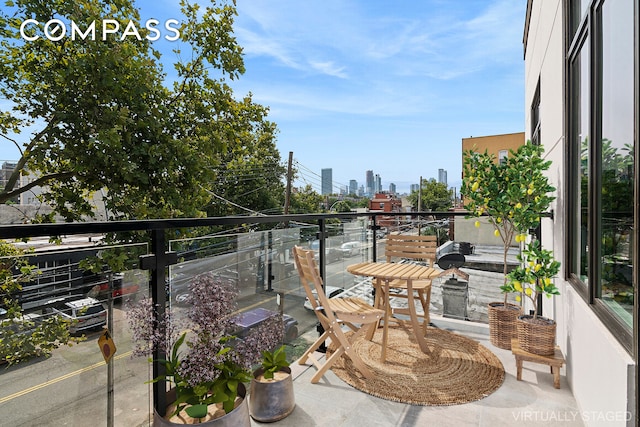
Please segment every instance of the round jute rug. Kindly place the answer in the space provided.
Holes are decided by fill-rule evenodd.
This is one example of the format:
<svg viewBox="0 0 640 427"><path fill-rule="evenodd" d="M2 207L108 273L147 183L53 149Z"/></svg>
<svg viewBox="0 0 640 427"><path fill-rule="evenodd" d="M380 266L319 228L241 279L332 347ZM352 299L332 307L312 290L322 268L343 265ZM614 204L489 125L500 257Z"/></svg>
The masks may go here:
<svg viewBox="0 0 640 427"><path fill-rule="evenodd" d="M498 357L485 347L473 340L457 334L436 328L428 328L426 338L431 355L421 352L410 330L406 330L403 326L390 326L387 349L387 357L384 363L380 361L382 334L381 328L376 333L372 342L362 337L358 338L353 346L355 350L374 374L370 379L364 378L360 372L355 369L350 359L343 355L332 367L333 372L344 381L355 388L364 392L384 399L418 405L451 405L465 403L482 399L497 390L504 381L504 368ZM330 345L327 351L327 358L333 349Z"/></svg>

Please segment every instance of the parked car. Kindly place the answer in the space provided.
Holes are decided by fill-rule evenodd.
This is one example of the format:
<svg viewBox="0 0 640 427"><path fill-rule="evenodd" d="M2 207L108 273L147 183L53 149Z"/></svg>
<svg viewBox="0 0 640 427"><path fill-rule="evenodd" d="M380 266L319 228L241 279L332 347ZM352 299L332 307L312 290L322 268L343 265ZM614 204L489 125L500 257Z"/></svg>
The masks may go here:
<svg viewBox="0 0 640 427"><path fill-rule="evenodd" d="M190 294L189 285L197 274L190 272L181 272L179 271L171 276L167 285L167 299L177 305L186 305ZM229 268L223 268L213 272L216 277L229 284L237 287L239 283L239 275L237 271Z"/></svg>
<svg viewBox="0 0 640 427"><path fill-rule="evenodd" d="M6 333L13 334L30 335L42 321L42 315L35 313L22 313L18 316L13 318L7 318L7 312L4 308L0 308L0 339Z"/></svg>
<svg viewBox="0 0 640 427"><path fill-rule="evenodd" d="M359 254L362 246L360 242L356 241L350 241L352 242L347 242L342 244L340 248L342 252L343 256L348 257L352 256L357 255Z"/></svg>
<svg viewBox="0 0 640 427"><path fill-rule="evenodd" d="M60 316L69 321L69 331L73 334L91 329L98 329L102 328L106 325L107 315L107 311L97 299L90 297L79 297L64 297L53 300L47 302L46 312L51 314Z"/></svg>
<svg viewBox="0 0 640 427"><path fill-rule="evenodd" d="M342 288L330 286L325 286L325 294L326 294L328 298L332 298L337 297L344 292L344 289ZM305 298L304 307L305 308L309 310L313 310L311 303L308 298ZM313 291L314 295L316 295L315 291Z"/></svg>
<svg viewBox="0 0 640 427"><path fill-rule="evenodd" d="M235 328L231 333L239 339L246 337L250 330L258 326L270 317L279 314L273 311L261 307L242 312L234 317ZM283 315L284 327L284 341L288 342L298 337L298 321L290 315L285 314Z"/></svg>
<svg viewBox="0 0 640 427"><path fill-rule="evenodd" d="M333 263L341 260L343 256L343 252L338 248L327 247L329 248L325 248L325 263ZM310 243L309 248L314 251L316 262L319 262L319 240L315 240Z"/></svg>
<svg viewBox="0 0 640 427"><path fill-rule="evenodd" d="M124 273L115 273L112 280L113 282L112 296L116 302L135 295L140 289L140 286L135 283L124 283ZM94 285L88 293L87 296L95 298L101 301L105 301L108 299L110 283L107 276L104 275L98 284Z"/></svg>

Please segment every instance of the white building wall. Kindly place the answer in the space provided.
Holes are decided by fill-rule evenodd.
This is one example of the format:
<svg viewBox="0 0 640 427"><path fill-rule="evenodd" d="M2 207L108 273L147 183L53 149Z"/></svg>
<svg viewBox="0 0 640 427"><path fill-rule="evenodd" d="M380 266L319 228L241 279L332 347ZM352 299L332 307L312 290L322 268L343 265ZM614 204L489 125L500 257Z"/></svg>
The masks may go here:
<svg viewBox="0 0 640 427"><path fill-rule="evenodd" d="M567 275L564 263L556 283L562 295L550 299L544 298L543 313L557 321L557 341L566 359L565 372L569 384L582 412L582 418L586 426L619 426L632 425L628 421L634 406L633 373L633 360L602 323L584 300L569 283L561 279ZM565 217L566 211L564 177L565 158L564 87L564 75L563 6L561 0L531 1L531 16L525 56L525 139L531 139L531 105L539 78L540 82L540 123L541 141L545 148L545 157L552 161L549 173L550 180L557 189L557 198L551 207L554 213L554 219L544 218L542 224L542 243L548 249L553 249L556 258L563 262L565 258L564 244L566 224Z"/></svg>

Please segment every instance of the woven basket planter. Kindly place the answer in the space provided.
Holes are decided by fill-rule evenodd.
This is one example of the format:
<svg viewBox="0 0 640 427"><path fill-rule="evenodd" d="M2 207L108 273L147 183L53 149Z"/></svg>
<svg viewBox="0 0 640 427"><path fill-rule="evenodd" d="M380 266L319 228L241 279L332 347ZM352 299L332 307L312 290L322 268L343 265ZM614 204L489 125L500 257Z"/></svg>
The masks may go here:
<svg viewBox="0 0 640 427"><path fill-rule="evenodd" d="M542 317L535 318L530 315L523 315L518 317L517 324L517 336L519 343L521 349L527 352L539 355L550 356L554 354L556 331L556 321Z"/></svg>
<svg viewBox="0 0 640 427"><path fill-rule="evenodd" d="M516 323L517 319L521 314L521 309L519 305L509 303L505 306L503 302L494 302L488 304L488 310L490 333L490 340L493 345L499 348L506 349L511 349L511 339L517 337L517 330Z"/></svg>

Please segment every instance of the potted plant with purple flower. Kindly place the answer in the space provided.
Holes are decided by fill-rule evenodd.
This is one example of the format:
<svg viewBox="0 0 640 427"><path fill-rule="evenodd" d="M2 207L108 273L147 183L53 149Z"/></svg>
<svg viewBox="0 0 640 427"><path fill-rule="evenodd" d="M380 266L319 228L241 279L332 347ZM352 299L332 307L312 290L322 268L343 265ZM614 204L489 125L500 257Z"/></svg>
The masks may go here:
<svg viewBox="0 0 640 427"><path fill-rule="evenodd" d="M275 319L247 332L242 339L233 334L237 329L234 319L238 291L236 287L218 278L213 273L205 273L195 277L189 286L188 306L185 317L179 320L169 315L159 319L155 314L153 305L149 299L142 299L129 311L128 318L135 344L134 355L148 355L157 347L167 352L167 360L158 360L165 368L165 375L154 378L152 382L166 381L171 384L170 393L176 396L165 417L154 414L154 426L167 426L198 422L205 425L217 425L250 426L245 384L251 381L252 366L260 361L262 351L273 349L282 341L283 325ZM269 333L271 327L274 331Z"/></svg>

